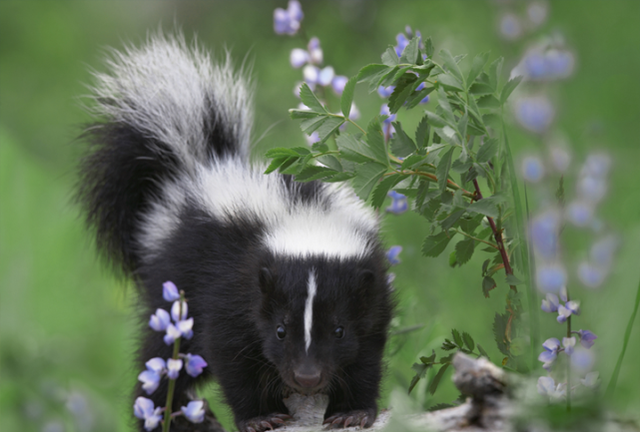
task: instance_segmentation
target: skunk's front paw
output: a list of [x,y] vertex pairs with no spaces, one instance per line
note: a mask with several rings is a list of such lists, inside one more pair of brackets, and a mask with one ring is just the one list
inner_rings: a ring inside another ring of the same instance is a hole
[[257,417],[247,420],[238,423],[239,432],[262,432],[278,428],[284,425],[286,420],[290,419],[292,417],[286,414],[275,413],[265,416]]
[[336,413],[325,419],[322,425],[328,425],[327,428],[329,429],[346,428],[350,426],[359,426],[362,428],[368,428],[372,426],[376,418],[376,411],[372,408],[367,410],[355,410],[344,413]]

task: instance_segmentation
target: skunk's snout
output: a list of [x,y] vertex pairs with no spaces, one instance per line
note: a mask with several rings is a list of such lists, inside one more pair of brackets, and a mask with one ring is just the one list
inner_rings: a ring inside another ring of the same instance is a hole
[[320,368],[314,365],[307,364],[303,364],[294,370],[294,381],[302,387],[308,389],[312,389],[316,387],[320,384],[321,380],[321,372]]

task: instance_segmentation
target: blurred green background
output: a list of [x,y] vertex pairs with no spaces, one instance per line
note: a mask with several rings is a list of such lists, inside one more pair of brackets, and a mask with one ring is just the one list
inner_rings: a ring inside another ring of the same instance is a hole
[[[89,68],[103,70],[104,47],[121,47],[127,40],[138,44],[150,30],[180,26],[190,40],[196,33],[202,45],[220,54],[227,47],[240,62],[245,56],[253,63],[256,82],[256,158],[270,147],[305,145],[297,123],[288,119],[287,110],[299,104],[292,91],[302,72],[289,67],[290,49],[305,46],[304,38],[274,35],[272,17],[274,7],[286,7],[286,1],[0,1],[0,431],[128,430],[132,403],[129,393],[139,371],[133,365],[136,336],[133,287],[114,278],[97,257],[72,201],[75,165],[82,147],[76,138],[89,118],[80,105],[91,79]],[[571,277],[573,295],[582,299],[582,315],[574,321],[575,328],[588,328],[599,336],[594,349],[599,360],[596,365],[605,386],[612,374],[638,283],[640,248],[640,141],[637,133],[640,114],[640,1],[568,0],[547,2],[548,18],[540,28],[525,32],[516,42],[502,39],[497,28],[502,13],[512,12],[526,21],[526,1],[379,1],[352,0],[302,2],[306,34],[320,37],[326,64],[333,65],[338,74],[352,76],[365,64],[379,61],[381,53],[407,25],[433,37],[437,49],[447,48],[454,54],[492,51],[491,59],[505,55],[504,79],[526,47],[546,35],[561,35],[578,57],[573,78],[546,86],[558,109],[553,130],[563,134],[571,146],[576,171],[589,150],[605,149],[614,159],[609,194],[598,215],[623,241],[612,275],[600,290],[586,291]],[[386,406],[394,388],[406,389],[413,374],[411,364],[440,344],[452,327],[470,332],[498,363],[501,357],[492,339],[491,324],[494,313],[502,310],[507,289],[502,282],[487,300],[481,292],[481,252],[462,268],[450,269],[447,253],[436,259],[422,258],[419,247],[429,228],[418,214],[384,217],[384,237],[387,245],[403,245],[402,263],[393,269],[401,308],[395,324],[400,328],[423,323],[422,329],[393,339],[382,406]],[[616,395],[608,406],[625,415],[640,415],[640,322],[635,323]],[[516,156],[543,151],[542,140],[511,126],[508,131]],[[458,395],[448,382],[431,398],[420,385],[412,395],[420,407],[453,400]],[[566,249],[569,265],[586,254],[589,235],[568,229]],[[357,87],[356,100],[365,121],[378,113],[382,100]],[[551,316],[541,316],[541,338],[559,336],[562,331]],[[229,412],[217,402],[213,410],[230,426]],[[574,191],[574,178],[567,177],[565,184],[569,198]],[[402,122],[413,125],[418,119],[400,112]],[[203,394],[215,398],[215,389],[207,389]],[[538,194],[530,190],[534,210]]]

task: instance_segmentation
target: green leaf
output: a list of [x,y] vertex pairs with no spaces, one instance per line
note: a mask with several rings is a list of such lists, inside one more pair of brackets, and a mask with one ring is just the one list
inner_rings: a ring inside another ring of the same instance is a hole
[[417,84],[417,77],[412,74],[405,74],[396,85],[394,90],[389,98],[388,106],[391,114],[396,113],[400,109],[407,99],[411,94]]
[[462,84],[464,84],[464,78],[458,66],[456,61],[448,50],[444,49],[440,51],[440,57],[444,60],[444,65],[458,81]]
[[489,356],[479,343],[477,346],[480,353],[480,354],[488,359],[490,359]]
[[333,117],[329,117],[317,130],[319,137],[319,143],[323,143],[344,123],[344,119]]
[[401,169],[409,169],[413,167],[415,165],[423,163],[427,156],[418,154],[414,154],[407,157],[402,162]]
[[458,347],[461,348],[464,346],[463,340],[458,330],[456,329],[452,329],[452,335],[455,342]]
[[290,109],[289,112],[291,119],[305,119],[314,118],[319,116],[322,114],[307,110]]
[[334,170],[338,172],[342,172],[343,171],[343,167],[340,161],[335,156],[331,155],[323,155],[325,156],[320,156],[316,158],[317,161],[329,168]]
[[450,241],[454,234],[449,238],[448,233],[444,231],[438,234],[429,236],[425,239],[422,248],[422,252],[425,256],[430,257],[436,257],[440,255],[444,250]]
[[462,265],[468,262],[472,256],[475,249],[475,240],[469,238],[465,238],[465,239],[457,243],[455,247],[457,260],[458,265]]
[[434,394],[443,376],[450,364],[448,363],[442,366],[438,371],[434,377],[429,384],[428,388],[428,392],[432,395]]
[[495,196],[491,197],[484,198],[469,205],[466,211],[470,212],[482,214],[493,218],[497,218],[499,214],[498,210],[497,205],[503,201],[502,199],[497,199]]
[[511,274],[510,275],[506,275],[506,279],[505,280],[508,285],[512,285],[514,286],[523,284],[524,282],[517,278],[515,275]]
[[462,335],[463,341],[464,339],[465,344],[470,351],[474,351],[475,347],[475,343],[473,339],[467,332],[463,332]]
[[311,153],[307,148],[299,147],[294,148],[274,148],[269,150],[265,153],[265,157],[269,159],[279,157],[284,157],[295,156],[293,157],[305,156]]
[[486,275],[483,279],[482,286],[482,290],[485,297],[485,298],[489,298],[489,292],[494,289],[497,285],[494,279]]
[[428,146],[429,142],[430,129],[428,121],[428,116],[425,115],[420,121],[417,127],[415,134],[416,141],[415,142],[418,148],[421,149]]
[[464,140],[467,134],[468,116],[467,112],[465,110],[465,113],[459,120],[457,124],[457,129],[460,135],[461,136],[462,136]]
[[403,51],[400,58],[400,63],[404,63],[415,64],[418,58],[419,52],[419,37],[413,37]]
[[388,72],[390,68],[386,65],[380,64],[369,64],[361,69],[358,74],[357,77],[358,82],[364,82],[372,80],[376,80],[377,81],[382,74]]
[[485,141],[480,147],[476,156],[476,161],[479,163],[484,163],[488,162],[496,155],[498,148],[499,143],[497,139],[493,138]]
[[387,170],[387,167],[374,162],[370,162],[358,166],[356,169],[356,175],[353,179],[353,186],[356,193],[360,198],[366,201],[372,190],[379,180],[380,178]]
[[386,49],[386,50],[382,55],[382,61],[385,65],[390,66],[394,66],[398,65],[399,61],[398,57],[394,48],[390,47]]
[[455,118],[453,114],[453,111],[450,104],[444,89],[441,86],[438,90],[438,103],[442,110],[444,118],[447,120],[449,125],[453,127],[455,124]]
[[505,336],[507,325],[509,318],[508,313],[502,314],[496,313],[494,317],[493,330],[495,340],[499,350],[505,355],[508,356],[510,355],[508,349],[507,342]]
[[432,58],[432,57],[434,53],[434,48],[433,44],[432,39],[433,38],[429,37],[425,40],[425,51],[428,58]]
[[434,113],[429,111],[425,111],[425,114],[427,118],[428,123],[435,127],[440,128],[441,128],[448,125],[447,121],[442,117]]
[[478,76],[482,70],[487,61],[489,56],[489,52],[484,52],[484,53],[477,54],[472,63],[471,69],[467,78],[468,85],[472,85],[475,80]]
[[485,125],[492,127],[497,130],[501,127],[501,123],[502,121],[501,117],[496,114],[485,114],[482,119]]
[[327,111],[313,92],[306,83],[303,83],[300,88],[300,97],[304,105],[305,105],[313,111],[320,113],[326,113]]
[[376,209],[381,207],[390,189],[394,186],[405,177],[401,175],[395,174],[390,176],[386,177],[376,185],[373,191],[371,202],[371,205]]
[[491,94],[486,94],[488,95],[481,96],[477,101],[477,106],[481,108],[499,108],[501,104],[500,101]]
[[393,122],[396,132],[394,136],[391,141],[391,149],[393,153],[397,156],[402,157],[406,157],[411,154],[418,150],[414,142],[406,133],[402,128],[401,122]]
[[311,165],[306,167],[299,172],[295,177],[296,181],[305,182],[321,179],[337,174],[337,171],[324,167]]
[[437,175],[439,189],[441,193],[445,191],[447,183],[449,170],[450,170],[453,152],[456,148],[451,148],[443,155],[438,164],[436,170],[436,177]]
[[335,139],[342,158],[359,163],[363,163],[377,161],[377,155],[373,152],[369,146],[354,136],[349,134],[342,134]]
[[377,161],[385,166],[389,166],[389,156],[387,150],[381,125],[377,117],[370,121],[367,127],[367,133],[366,138],[369,148]]
[[319,128],[329,117],[323,116],[316,116],[318,117],[311,118],[304,120],[300,123],[300,127],[303,132],[309,135]]
[[503,88],[500,96],[500,100],[501,104],[504,104],[507,100],[508,98],[515,89],[523,79],[523,76],[516,76],[516,77],[510,80],[505,84]]
[[356,82],[357,82],[357,77],[351,77],[347,82],[344,88],[341,98],[341,110],[344,116],[348,118],[351,110]]
[[497,88],[498,82],[502,68],[504,58],[500,57],[490,64],[488,72],[489,85],[493,88],[494,92]]
[[451,75],[445,74],[441,74],[437,76],[437,82],[443,87],[448,90],[459,91],[463,91],[463,85],[458,79]]
[[427,96],[436,88],[434,87],[426,87],[419,91],[414,91],[406,101],[406,109],[410,109],[416,106]]
[[[271,162],[265,171],[264,174],[268,174],[276,170],[277,169],[285,162],[289,159],[289,156],[285,156],[281,157],[277,157],[273,158]],[[293,158],[296,159],[298,158]]]
[[494,93],[495,89],[490,86],[490,85],[483,83],[476,82],[470,87],[469,91],[470,93],[475,95],[492,94]]

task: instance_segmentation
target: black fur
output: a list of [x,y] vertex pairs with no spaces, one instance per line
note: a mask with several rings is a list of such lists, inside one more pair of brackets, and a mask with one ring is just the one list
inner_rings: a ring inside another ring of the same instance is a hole
[[[133,123],[117,122],[107,116],[88,130],[85,136],[90,144],[88,155],[82,162],[78,196],[83,205],[89,227],[96,232],[97,247],[136,281],[142,298],[141,317],[144,327],[139,359],[141,371],[146,361],[153,357],[170,358],[173,348],[164,344],[162,335],[147,328],[148,317],[158,308],[168,309],[170,305],[162,299],[162,284],[169,280],[186,293],[190,316],[195,319],[193,339],[181,341],[181,352],[201,355],[209,363],[203,374],[194,379],[182,372],[177,380],[174,410],[187,403],[195,387],[213,378],[220,384],[241,431],[265,429],[259,421],[271,419],[274,413],[288,414],[282,399],[292,392],[328,394],[330,401],[325,418],[341,415],[369,427],[375,419],[383,366],[382,358],[393,307],[386,275],[386,259],[376,232],[369,234],[370,251],[361,258],[335,258],[319,255],[303,258],[277,256],[265,246],[263,240],[268,228],[256,215],[236,215],[231,221],[218,219],[193,199],[187,198],[177,218],[176,227],[157,250],[143,252],[139,237],[144,215],[161,194],[164,185],[185,175],[186,170],[172,146],[150,137]],[[203,126],[207,140],[207,153],[199,163],[206,166],[210,160],[238,156],[240,144],[215,111],[215,105],[208,94],[204,99],[210,116]],[[317,204],[319,212],[328,203],[328,192],[317,181],[299,185],[289,176],[283,176],[283,184],[291,193],[291,205]],[[310,271],[316,275],[317,292],[313,305],[312,341],[307,354],[305,350],[304,313]],[[150,397],[157,406],[165,403],[167,383],[164,379],[161,385]],[[286,337],[279,339],[275,331],[281,325],[286,331]],[[317,380],[304,384],[303,376],[318,376]],[[135,394],[147,397],[138,383]]]

